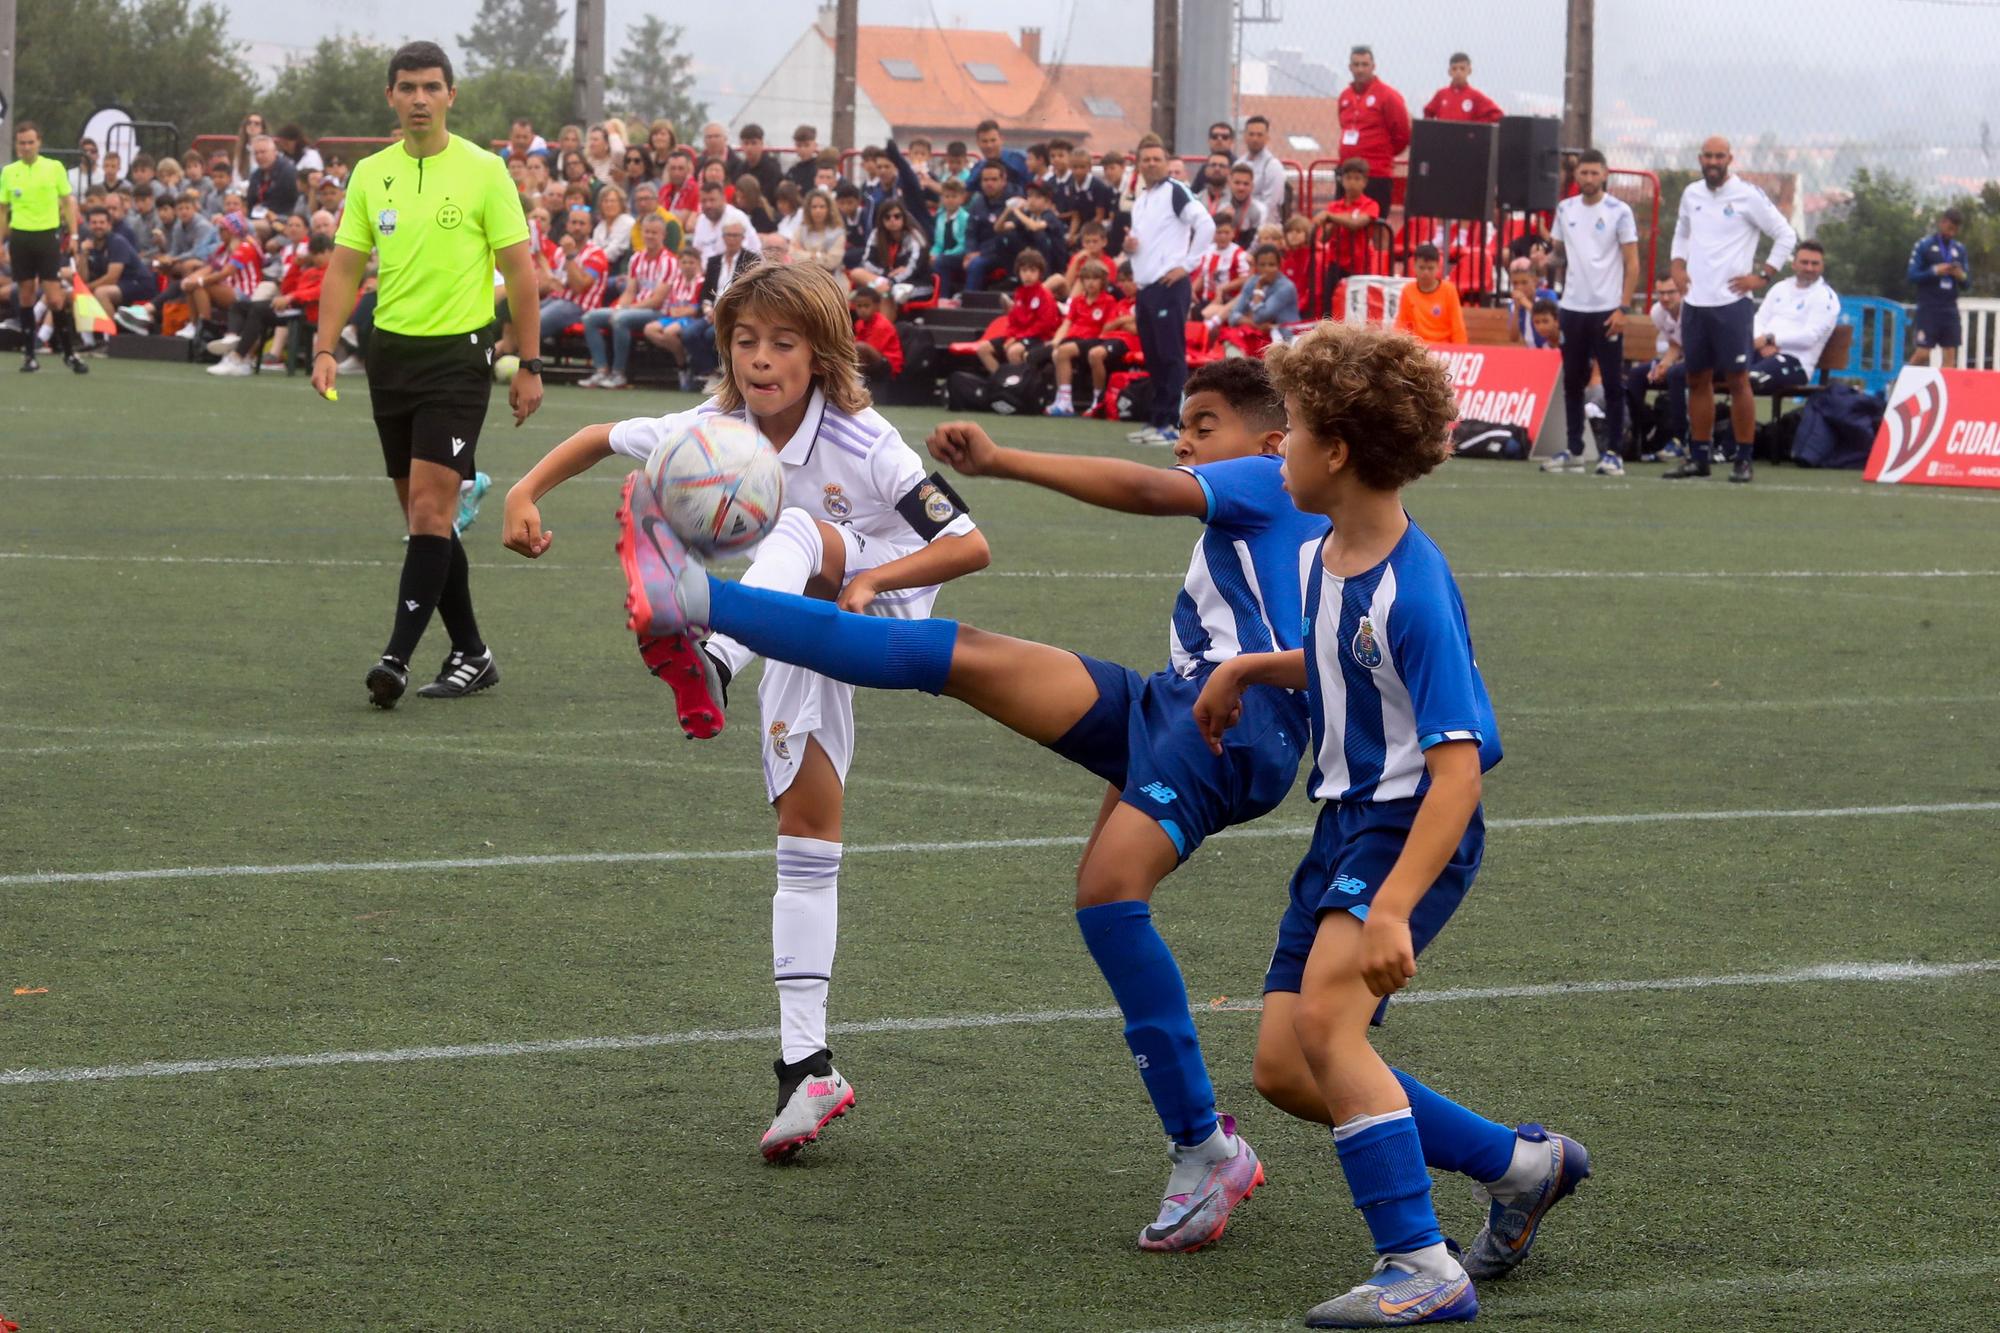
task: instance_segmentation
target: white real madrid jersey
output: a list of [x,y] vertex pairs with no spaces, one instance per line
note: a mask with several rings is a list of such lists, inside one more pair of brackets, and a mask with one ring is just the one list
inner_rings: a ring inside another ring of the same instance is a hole
[[[974,530],[974,521],[928,478],[918,455],[904,442],[896,428],[872,408],[851,415],[827,404],[821,389],[814,388],[806,414],[794,436],[778,448],[785,475],[785,507],[800,509],[818,519],[852,528],[867,544],[881,543],[897,557],[914,552],[940,536],[966,534]],[[643,463],[660,444],[693,420],[720,412],[713,397],[693,409],[663,417],[627,419],[612,427],[611,449]],[[934,587],[883,593],[881,600],[916,599]]]

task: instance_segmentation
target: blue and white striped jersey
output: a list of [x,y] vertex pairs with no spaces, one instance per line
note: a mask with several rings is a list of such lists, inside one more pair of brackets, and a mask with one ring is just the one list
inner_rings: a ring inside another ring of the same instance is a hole
[[1273,454],[1181,468],[1199,481],[1209,501],[1204,533],[1194,548],[1184,586],[1176,601],[1170,625],[1171,668],[1184,679],[1193,677],[1241,653],[1286,651],[1299,647],[1301,618],[1296,560],[1301,543],[1316,543],[1330,528],[1325,517],[1300,513],[1284,490],[1281,477],[1282,459]]
[[1362,574],[1342,578],[1326,572],[1321,555],[1323,540],[1307,543],[1297,552],[1304,603],[1305,641],[1314,766],[1308,789],[1312,799],[1351,802],[1386,801],[1421,796],[1431,784],[1423,752],[1442,741],[1476,740],[1483,772],[1502,758],[1497,722],[1475,659],[1461,596],[1442,551],[1413,521],[1387,559]]

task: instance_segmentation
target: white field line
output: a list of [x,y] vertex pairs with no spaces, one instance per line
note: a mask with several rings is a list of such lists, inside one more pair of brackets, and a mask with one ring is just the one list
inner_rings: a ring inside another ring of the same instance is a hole
[[[1461,581],[1683,580],[1704,581],[1757,580],[1825,580],[1882,579],[1905,580],[2000,578],[2000,569],[1929,569],[1891,570],[1821,570],[1805,569],[1753,571],[1577,570],[1469,570],[1456,574]],[[50,562],[273,567],[400,568],[402,561],[338,558],[68,553],[0,550],[0,559]],[[1095,581],[1162,581],[1184,578],[1184,571],[999,570],[982,571],[981,578]],[[536,567],[526,560],[512,560],[479,567],[486,569],[526,569]],[[552,564],[543,568],[585,569],[601,572],[597,563]]]
[[[192,866],[0,874],[0,887],[196,879],[521,868],[538,866],[724,862],[770,859],[776,853],[768,848],[523,854],[477,857]],[[2000,800],[1820,808],[1642,812],[1489,819],[1486,827],[1492,831],[1770,820],[1857,818],[2000,812]],[[912,841],[846,845],[845,855],[919,855],[1079,846],[1086,841],[1083,835],[945,841]],[[1258,825],[1223,830],[1210,839],[1304,838],[1311,833],[1309,826]]]
[[[596,1037],[496,1042],[175,1061],[154,1061],[117,1065],[0,1071],[0,1085],[71,1083],[211,1073],[486,1058],[507,1056],[610,1052],[776,1039],[777,1028],[764,1027]],[[1835,982],[1880,983],[1951,979],[2000,972],[2000,959],[1951,963],[1832,963],[1765,972],[1408,991],[1395,997],[1397,1005],[1553,998]],[[1082,1008],[928,1017],[891,1018],[831,1024],[831,1036],[895,1034],[1108,1021],[1120,1016],[1115,1008]],[[1258,1013],[1261,1001],[1193,1006],[1193,1013]]]
[[[1745,1313],[1756,1311],[1758,1297],[1815,1296],[1837,1291],[1894,1285],[1920,1289],[1940,1278],[1972,1278],[2000,1272],[2000,1257],[1980,1258],[1939,1258],[1919,1264],[1802,1269],[1749,1277],[1687,1280],[1589,1292],[1577,1291],[1546,1293],[1494,1286],[1490,1306],[1486,1289],[1481,1289],[1482,1310],[1505,1320],[1531,1320],[1543,1316],[1592,1313],[1607,1305],[1644,1307],[1656,1319],[1664,1310],[1723,1302],[1744,1304]],[[1298,1319],[1237,1320],[1155,1327],[1143,1333],[1275,1333],[1300,1327]]]

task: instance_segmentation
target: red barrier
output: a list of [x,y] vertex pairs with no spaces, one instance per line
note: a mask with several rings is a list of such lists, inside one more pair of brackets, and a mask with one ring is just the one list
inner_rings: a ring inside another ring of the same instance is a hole
[[1991,372],[1909,366],[1903,367],[1889,394],[1888,405],[1865,467],[1865,480],[1887,484],[1899,483],[2000,489],[2000,383]]

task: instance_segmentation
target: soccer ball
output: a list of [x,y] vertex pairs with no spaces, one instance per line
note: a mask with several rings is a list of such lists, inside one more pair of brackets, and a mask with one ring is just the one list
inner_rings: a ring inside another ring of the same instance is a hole
[[520,364],[520,357],[510,354],[496,358],[493,366],[494,378],[499,384],[510,384],[518,372]]
[[714,414],[699,418],[658,445],[645,463],[645,479],[655,490],[670,527],[695,554],[707,558],[730,556],[750,548],[771,531],[783,506],[784,478],[779,457],[756,428],[738,417]]

